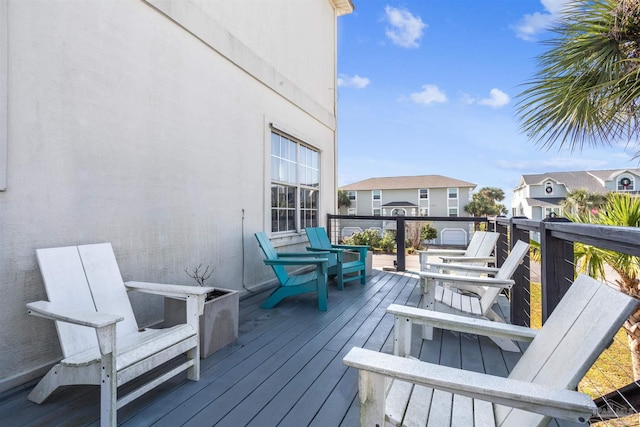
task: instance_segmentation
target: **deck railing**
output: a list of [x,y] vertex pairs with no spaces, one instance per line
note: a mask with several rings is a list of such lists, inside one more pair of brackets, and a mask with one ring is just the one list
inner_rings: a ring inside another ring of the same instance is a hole
[[[327,224],[332,241],[338,241],[339,232],[336,228],[341,219],[369,221],[374,220],[396,221],[397,270],[405,271],[405,224],[410,221],[422,221],[431,222],[450,221],[486,224],[486,229],[501,232],[496,249],[496,263],[499,267],[517,240],[529,241],[532,239],[540,243],[541,322],[545,322],[573,282],[575,273],[574,244],[578,243],[635,256],[640,256],[640,228],[605,226],[573,223],[563,218],[548,218],[539,222],[522,217],[473,218],[465,217],[452,218],[432,217],[379,217],[343,216],[329,215]],[[600,416],[594,422],[631,415],[638,418],[640,401],[640,383],[634,380],[632,373],[627,372],[630,383],[594,400],[602,410]],[[527,255],[513,277],[515,284],[510,291],[511,323],[524,326],[531,326],[531,289],[532,273],[530,259]],[[610,280],[611,285],[616,286],[614,282]]]

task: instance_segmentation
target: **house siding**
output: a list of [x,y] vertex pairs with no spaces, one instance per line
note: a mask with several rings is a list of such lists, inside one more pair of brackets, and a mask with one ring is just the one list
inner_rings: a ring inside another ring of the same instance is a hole
[[[336,14],[330,1],[316,0],[286,4],[276,1],[250,2],[208,2],[200,0],[35,1],[0,0],[0,22],[7,20],[7,47],[3,52],[0,36],[0,55],[7,55],[7,134],[6,191],[0,192],[2,251],[0,259],[0,291],[3,295],[0,338],[0,391],[35,377],[61,356],[53,323],[27,315],[25,303],[46,298],[35,256],[35,249],[111,241],[124,279],[193,285],[183,269],[203,264],[215,268],[208,284],[237,290],[254,289],[273,283],[272,269],[265,267],[253,233],[270,229],[270,130],[273,123],[317,149],[321,155],[319,218],[334,210],[336,185],[335,80]],[[162,298],[130,295],[140,327],[162,322]],[[276,240],[277,246],[303,243],[305,233],[295,233]]]

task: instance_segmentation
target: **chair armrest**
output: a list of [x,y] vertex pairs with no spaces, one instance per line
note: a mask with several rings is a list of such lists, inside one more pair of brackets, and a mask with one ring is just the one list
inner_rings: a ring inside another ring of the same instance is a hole
[[332,244],[332,247],[335,248],[347,250],[359,250],[364,249],[369,250],[371,246],[365,245],[348,245]]
[[440,259],[445,262],[463,263],[470,262],[483,262],[487,263],[496,261],[495,257],[490,256],[488,257],[477,257],[455,256],[441,256]]
[[520,341],[529,342],[534,339],[538,331],[530,328],[482,319],[452,314],[395,304],[391,304],[387,309],[388,313],[405,318],[410,319],[412,323],[454,331],[467,333],[471,333],[477,335],[498,337]]
[[[548,416],[583,423],[598,411],[596,406],[588,395],[574,391],[563,389],[558,389],[543,385],[505,378],[433,364],[417,360],[395,356],[365,349],[353,347],[343,360],[343,364],[362,370],[358,379],[366,384],[359,383],[359,393],[376,393],[367,382],[369,376],[361,374],[364,371],[457,394]],[[366,402],[368,396],[360,396],[361,402]]]
[[[307,247],[305,248],[309,251],[316,252],[320,252],[339,253],[344,252],[344,250],[343,249],[333,248],[321,248]],[[316,255],[318,254],[313,254]]]
[[477,266],[451,263],[427,262],[425,265],[447,270],[452,271],[469,271],[492,274],[493,273],[497,273],[499,270],[499,268],[493,267]]
[[328,264],[327,258],[320,258],[317,257],[313,258],[308,258],[304,259],[300,258],[275,259],[265,259],[264,262],[267,265],[315,265]]
[[189,295],[196,296],[206,296],[207,293],[214,291],[215,288],[211,287],[207,287],[184,285],[160,284],[147,282],[129,281],[124,283],[128,290],[133,290],[170,297],[184,298]]
[[35,302],[27,303],[28,313],[32,315],[49,319],[95,328],[102,328],[114,324],[125,319],[121,316],[87,310],[83,310],[46,301],[37,301]]
[[489,277],[465,276],[459,276],[448,274],[436,273],[434,272],[424,271],[419,273],[421,279],[435,279],[450,283],[464,283],[468,284],[471,283],[480,286],[500,287],[505,288],[511,287],[516,281],[509,279],[498,279]]
[[419,255],[436,256],[442,255],[445,256],[455,256],[457,255],[462,256],[467,250],[447,249],[429,249],[425,250],[416,251]]
[[319,251],[309,252],[283,252],[277,253],[278,257],[285,258],[296,257],[294,258],[307,257],[314,257],[318,258],[323,256],[327,257],[329,253],[329,251],[323,249]]

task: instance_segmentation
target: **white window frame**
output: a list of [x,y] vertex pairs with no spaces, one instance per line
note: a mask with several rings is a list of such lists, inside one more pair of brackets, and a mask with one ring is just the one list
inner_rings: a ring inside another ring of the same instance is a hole
[[[449,217],[459,217],[459,188],[450,187],[452,188],[447,188],[447,212]],[[455,197],[451,197],[452,195],[452,189],[455,194]]]
[[[634,177],[626,174],[619,176],[616,181],[616,185],[617,191],[634,191],[635,187],[635,181]],[[622,180],[623,180],[626,179],[630,181],[630,185],[626,188],[622,185]]]
[[[270,135],[270,162],[271,168],[269,184],[270,204],[270,228],[272,234],[277,235],[292,233],[300,233],[305,228],[311,226],[318,226],[319,217],[320,187],[320,170],[321,154],[320,150],[286,133],[272,127]],[[278,206],[280,197],[285,192],[285,198],[292,196],[293,200],[293,206]],[[288,218],[282,222],[280,218],[282,211],[288,216],[293,214],[293,225]],[[306,194],[311,196],[310,206],[305,206]],[[282,143],[289,146],[286,152],[282,151]],[[273,149],[277,140],[278,150]]]
[[[422,188],[418,190],[418,199],[421,200],[428,200],[429,198],[429,189],[427,188]],[[422,197],[424,193],[425,195],[426,193],[426,197]]]

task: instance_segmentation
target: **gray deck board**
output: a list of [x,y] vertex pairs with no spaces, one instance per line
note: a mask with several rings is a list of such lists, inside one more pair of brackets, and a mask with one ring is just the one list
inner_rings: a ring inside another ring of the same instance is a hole
[[[342,358],[355,345],[379,351],[392,352],[393,317],[385,312],[390,303],[418,305],[420,298],[418,279],[415,273],[397,273],[376,270],[365,286],[349,281],[342,293],[331,283],[328,312],[318,312],[316,295],[302,295],[283,301],[273,309],[265,310],[259,307],[268,293],[258,293],[241,299],[239,340],[202,361],[200,382],[187,381],[183,373],[118,411],[118,419],[122,426],[296,426],[353,426],[358,424],[357,372],[342,365]],[[27,394],[36,382],[31,383],[0,394],[0,417],[2,425],[21,426],[99,426],[98,388],[87,386],[70,387],[57,391],[45,404],[37,405],[27,401]],[[414,356],[427,361],[505,376],[520,356],[501,352],[489,339],[435,329],[433,341],[421,341],[419,328],[415,328],[412,339]],[[509,310],[504,299],[502,310]]]

